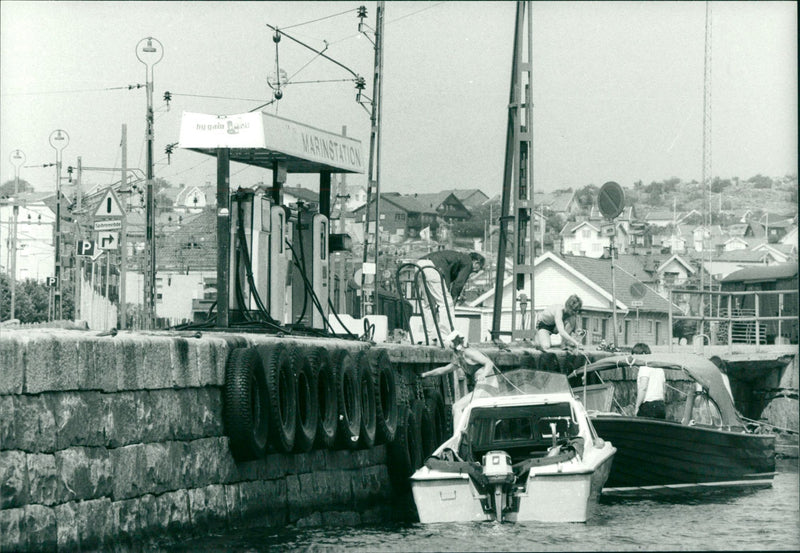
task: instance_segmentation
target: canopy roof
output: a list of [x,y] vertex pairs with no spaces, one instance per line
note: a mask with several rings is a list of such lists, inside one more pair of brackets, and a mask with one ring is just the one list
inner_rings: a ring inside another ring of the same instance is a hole
[[216,157],[218,148],[229,148],[229,160],[272,170],[280,162],[288,173],[363,173],[366,164],[360,141],[262,112],[227,115],[217,115],[183,112],[178,147]]
[[719,408],[723,426],[740,426],[741,422],[723,380],[719,368],[709,360],[695,354],[681,354],[659,353],[650,355],[624,356],[611,356],[587,365],[574,371],[570,377],[590,372],[616,369],[631,366],[646,366],[663,369],[680,370],[708,390],[709,395]]

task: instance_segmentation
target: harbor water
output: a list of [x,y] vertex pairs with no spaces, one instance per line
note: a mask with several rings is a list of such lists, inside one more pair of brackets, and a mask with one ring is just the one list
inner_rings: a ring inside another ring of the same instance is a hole
[[393,551],[598,551],[621,550],[800,550],[800,500],[797,459],[779,461],[773,487],[759,490],[715,491],[699,496],[664,497],[643,499],[602,498],[586,523],[555,524],[551,523],[500,524],[490,522],[424,525],[411,522],[351,527],[289,528],[251,528],[234,530],[176,542],[164,537],[146,547],[148,551],[210,552],[335,551]]

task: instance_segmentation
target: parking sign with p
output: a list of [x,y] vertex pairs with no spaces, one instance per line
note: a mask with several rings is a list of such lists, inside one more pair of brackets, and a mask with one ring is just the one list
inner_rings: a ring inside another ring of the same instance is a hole
[[92,240],[78,240],[76,246],[76,255],[81,256],[93,256],[95,252],[95,242]]

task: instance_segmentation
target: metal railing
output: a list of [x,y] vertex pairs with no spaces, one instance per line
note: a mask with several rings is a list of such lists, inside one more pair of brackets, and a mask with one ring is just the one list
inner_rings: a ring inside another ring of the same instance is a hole
[[[768,337],[781,341],[786,337],[789,343],[798,343],[798,290],[703,291],[674,289],[669,292],[670,307],[669,316],[669,349],[673,350],[673,323],[679,320],[696,321],[700,323],[700,328],[695,333],[696,338],[706,336],[713,345],[715,339],[723,338],[722,343],[727,343],[730,353],[734,343],[755,344],[757,352],[761,345],[766,345]],[[699,296],[702,300],[703,312],[695,315],[676,314],[674,308],[676,295],[688,297]],[[709,333],[705,332],[707,322]],[[777,303],[772,299],[777,297]]]

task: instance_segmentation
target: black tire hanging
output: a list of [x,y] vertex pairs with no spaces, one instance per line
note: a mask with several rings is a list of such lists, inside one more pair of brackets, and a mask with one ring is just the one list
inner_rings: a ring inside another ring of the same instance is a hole
[[359,440],[361,423],[361,398],[360,383],[354,358],[347,350],[341,350],[335,354],[333,361],[334,368],[338,410],[338,416],[335,447],[339,449],[357,449]]
[[420,399],[415,399],[412,405],[415,417],[417,421],[418,428],[417,432],[420,438],[420,442],[422,451],[422,460],[416,468],[420,467],[424,461],[440,444],[436,442],[433,426],[433,418],[431,414],[428,410],[425,401]]
[[310,357],[315,380],[317,385],[317,397],[318,417],[315,447],[330,449],[334,447],[336,436],[338,417],[338,406],[336,390],[335,372],[326,348],[318,347],[311,352]]
[[291,350],[293,368],[296,376],[297,400],[296,404],[297,414],[297,419],[294,446],[293,451],[298,452],[308,452],[313,448],[317,431],[319,414],[318,409],[318,403],[317,384],[313,368],[305,351],[301,347],[295,346]]
[[422,451],[418,424],[413,410],[404,404],[399,407],[398,414],[398,423],[394,439],[387,447],[387,467],[392,484],[397,490],[406,491],[410,488],[409,478],[422,463]]
[[269,397],[270,432],[270,440],[273,447],[278,451],[284,453],[290,453],[294,446],[297,421],[297,391],[296,380],[292,363],[291,351],[284,343],[258,347],[266,370],[266,380]]
[[257,352],[251,348],[236,348],[231,351],[226,364],[223,404],[223,422],[225,433],[229,438],[229,446],[236,461],[249,461],[261,458],[265,455],[267,446],[269,422],[268,411],[269,407],[265,373],[261,359]]
[[375,387],[376,421],[376,444],[384,444],[393,441],[398,422],[397,388],[395,373],[387,351],[383,349],[371,349],[369,353],[370,364],[372,368]]
[[446,415],[444,401],[441,394],[438,390],[427,389],[425,395],[426,408],[431,417],[433,433],[433,440],[438,448],[448,437],[451,433],[451,428],[449,430]]
[[358,446],[361,449],[368,449],[374,447],[376,435],[376,409],[375,380],[370,362],[366,351],[362,351],[355,355],[361,394],[361,422]]

